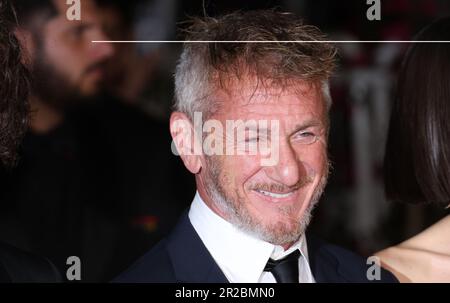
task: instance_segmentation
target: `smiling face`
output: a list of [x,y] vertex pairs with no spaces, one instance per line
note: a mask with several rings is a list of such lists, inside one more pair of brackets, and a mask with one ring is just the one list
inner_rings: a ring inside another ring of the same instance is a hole
[[[201,162],[201,170],[196,176],[199,193],[211,209],[219,215],[239,228],[255,236],[271,243],[288,247],[301,236],[309,222],[311,210],[318,200],[326,183],[328,172],[327,145],[327,112],[320,88],[302,81],[297,81],[286,89],[261,87],[257,88],[249,81],[241,81],[228,88],[229,93],[219,92],[213,97],[221,102],[221,108],[208,118],[220,120],[225,126],[227,120],[259,120],[279,121],[279,132],[275,138],[276,142],[269,143],[278,145],[279,158],[274,166],[261,166],[261,153],[240,155],[203,156]],[[247,130],[245,137],[246,142],[259,141],[258,134]],[[237,150],[240,142],[235,142]]]

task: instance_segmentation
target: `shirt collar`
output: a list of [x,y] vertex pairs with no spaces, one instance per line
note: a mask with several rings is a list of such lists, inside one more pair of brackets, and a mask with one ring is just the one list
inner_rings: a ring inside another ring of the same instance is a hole
[[249,283],[255,283],[259,281],[265,266],[269,258],[276,259],[281,259],[298,248],[306,262],[309,271],[308,257],[306,243],[306,239],[303,234],[298,242],[285,251],[281,246],[277,246],[259,239],[251,236],[240,230],[211,210],[205,203],[197,192],[189,210],[189,218],[194,228],[204,244],[222,271],[230,282]]

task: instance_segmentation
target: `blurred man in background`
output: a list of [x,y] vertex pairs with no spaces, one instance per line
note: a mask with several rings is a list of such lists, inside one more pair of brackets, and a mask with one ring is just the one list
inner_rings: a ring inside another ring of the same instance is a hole
[[[115,50],[111,43],[95,44],[92,40],[109,40],[102,17],[103,9],[110,8],[117,9],[115,2],[87,0],[81,2],[81,21],[69,21],[65,15],[69,6],[62,0],[32,2],[15,0],[20,26],[15,30],[28,53],[27,58],[32,69],[33,78],[32,91],[29,99],[32,111],[30,122],[31,130],[26,136],[21,151],[22,161],[16,170],[4,177],[9,190],[2,194],[2,200],[7,201],[2,207],[2,239],[17,246],[49,257],[65,273],[67,257],[76,256],[81,259],[81,281],[100,281],[109,279],[166,233],[179,213],[168,197],[169,185],[177,182],[171,173],[170,139],[163,130],[165,126],[150,120],[143,114],[104,93],[105,81],[105,66],[113,57]],[[164,204],[160,203],[161,195],[165,195]]]

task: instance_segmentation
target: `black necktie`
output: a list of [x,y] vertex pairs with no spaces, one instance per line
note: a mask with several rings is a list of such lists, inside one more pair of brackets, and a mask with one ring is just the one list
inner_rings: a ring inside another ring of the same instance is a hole
[[300,256],[300,250],[296,250],[282,259],[278,260],[269,259],[264,270],[264,271],[271,272],[275,278],[278,283],[299,283],[298,260]]

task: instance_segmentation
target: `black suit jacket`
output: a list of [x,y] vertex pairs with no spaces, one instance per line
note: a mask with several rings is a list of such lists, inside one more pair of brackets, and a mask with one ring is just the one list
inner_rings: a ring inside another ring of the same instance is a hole
[[[182,217],[175,229],[169,237],[158,244],[126,271],[113,282],[127,283],[227,283],[228,281],[210,254],[193,227],[186,212]],[[327,244],[307,234],[307,240],[309,260],[314,278],[319,283],[329,282],[333,283],[346,282],[367,283],[366,273],[368,268],[364,259],[346,250],[333,245]],[[389,271],[382,270],[380,282],[390,283],[398,281]]]
[[46,259],[27,253],[8,245],[0,243],[0,283],[30,283],[34,282],[39,283],[50,283],[61,282],[61,277],[55,266]]

